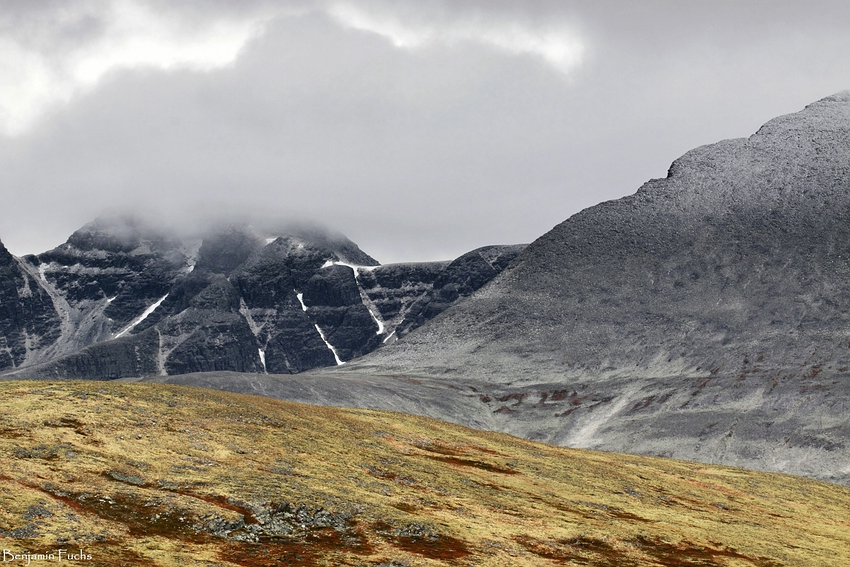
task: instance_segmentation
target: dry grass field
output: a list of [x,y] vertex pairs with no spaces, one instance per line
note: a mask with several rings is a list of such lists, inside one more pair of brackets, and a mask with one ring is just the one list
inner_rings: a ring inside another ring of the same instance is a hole
[[63,564],[108,565],[347,566],[648,566],[833,567],[850,564],[850,489],[795,477],[669,460],[560,448],[403,414],[307,406],[248,396],[165,385],[91,382],[0,382],[0,544],[11,565],[43,565],[51,560],[32,556],[63,553]]

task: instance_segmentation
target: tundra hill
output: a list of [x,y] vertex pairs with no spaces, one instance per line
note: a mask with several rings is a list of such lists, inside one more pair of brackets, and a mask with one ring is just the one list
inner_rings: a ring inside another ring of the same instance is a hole
[[91,556],[90,565],[213,565],[530,566],[577,564],[601,566],[831,566],[850,563],[850,489],[795,477],[663,459],[566,449],[399,413],[315,407],[250,396],[157,384],[25,381],[0,383],[0,443],[5,457],[0,463],[0,545],[14,553],[70,553]]
[[[632,195],[583,210],[529,245],[506,270],[466,300],[456,304],[397,343],[323,375],[422,378],[462,387],[463,394],[476,396],[496,430],[563,445],[670,457],[799,474],[850,483],[850,199],[850,90],[815,102],[799,112],[771,120],[749,138],[729,140],[694,149],[672,163],[667,178],[651,180]],[[428,415],[463,423],[467,416],[441,414],[438,409]]]

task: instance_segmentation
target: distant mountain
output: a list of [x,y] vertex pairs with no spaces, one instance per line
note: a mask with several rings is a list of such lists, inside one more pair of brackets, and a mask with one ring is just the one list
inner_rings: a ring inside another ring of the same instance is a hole
[[17,260],[3,249],[0,285],[9,315],[3,317],[0,367],[15,377],[106,379],[212,371],[295,373],[313,368],[341,364],[397,339],[493,278],[523,247],[487,247],[450,262],[382,266],[345,237],[314,226],[286,226],[273,230],[245,225],[223,225],[194,237],[178,236],[130,217],[99,219],[74,233],[65,244],[49,252]]

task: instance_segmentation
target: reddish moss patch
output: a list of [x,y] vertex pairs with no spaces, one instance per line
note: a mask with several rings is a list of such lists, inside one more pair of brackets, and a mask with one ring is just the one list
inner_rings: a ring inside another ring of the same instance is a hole
[[217,495],[206,495],[177,489],[169,491],[171,492],[185,496],[198,499],[221,508],[236,512],[242,515],[246,524],[257,523],[252,511],[248,508],[229,498]]
[[727,565],[726,559],[740,559],[748,562],[755,567],[782,567],[781,563],[765,557],[751,557],[738,553],[735,549],[726,547],[713,547],[701,546],[685,541],[675,544],[665,542],[661,540],[638,536],[634,542],[643,552],[652,557],[665,567],[710,567]]
[[311,567],[318,566],[318,549],[304,542],[264,542],[252,544],[248,543],[230,544],[222,547],[218,556],[223,560],[246,567],[258,567],[292,565]]
[[426,455],[428,458],[438,461],[457,466],[468,467],[472,467],[491,472],[506,474],[519,474],[518,471],[489,463],[474,460],[457,458],[458,457],[447,457]]
[[[348,563],[340,563],[340,555],[346,553],[358,555],[370,555],[374,553],[374,549],[363,534],[356,532],[341,533],[329,528],[323,528],[310,531],[305,536],[297,538],[268,538],[256,543],[246,543],[226,542],[221,546],[219,554],[221,559],[246,567],[296,566],[311,567],[322,565],[348,565]],[[328,558],[333,558],[335,562],[330,564]]]
[[435,538],[406,536],[395,536],[389,539],[390,543],[396,547],[405,551],[423,556],[432,559],[452,560],[468,556],[470,553],[464,541],[456,538],[444,535],[441,535]]
[[525,536],[517,536],[514,540],[528,551],[540,557],[563,564],[578,565],[591,565],[595,567],[630,567],[638,565],[635,561],[625,556],[606,542],[594,538],[580,537],[567,540],[549,541],[542,541],[527,535]]
[[210,539],[195,528],[191,517],[185,511],[157,506],[148,506],[136,496],[131,494],[116,494],[112,496],[102,496],[83,493],[69,493],[52,488],[45,488],[34,484],[20,483],[25,486],[38,490],[63,503],[80,513],[95,515],[103,519],[123,524],[131,535],[142,536],[160,536],[172,539],[195,542],[206,541]]
[[[471,553],[463,540],[442,534],[435,533],[420,524],[413,524],[404,529],[395,529],[392,525],[380,520],[372,525],[373,530],[394,546],[405,551],[432,559],[451,560],[466,557]],[[414,534],[410,532],[420,532]]]

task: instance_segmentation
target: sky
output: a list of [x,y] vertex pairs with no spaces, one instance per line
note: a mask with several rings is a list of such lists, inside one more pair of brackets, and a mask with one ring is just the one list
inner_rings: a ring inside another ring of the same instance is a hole
[[763,122],[850,87],[850,13],[843,1],[681,0],[183,0],[3,0],[0,4],[0,240],[15,255],[43,252],[63,243],[73,231],[99,216],[134,211],[178,227],[198,226],[206,218],[239,215],[311,220],[345,234],[382,263],[449,259],[483,245],[530,242],[583,208],[635,192],[649,178],[664,177],[671,162],[693,147],[752,134]]

